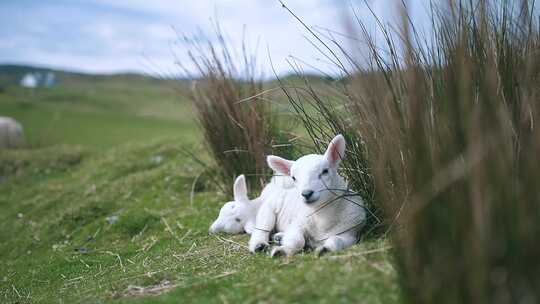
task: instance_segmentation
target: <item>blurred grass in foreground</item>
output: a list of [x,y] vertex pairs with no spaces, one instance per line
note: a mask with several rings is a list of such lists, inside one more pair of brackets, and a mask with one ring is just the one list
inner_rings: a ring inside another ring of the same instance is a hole
[[[330,93],[315,90],[308,80],[303,88],[290,89],[285,83],[282,89],[295,92],[291,103],[300,105],[297,111],[310,130],[315,142],[330,131],[342,129],[352,134],[353,143],[359,147],[359,158],[367,158],[367,163],[360,162],[347,171],[351,180],[360,180],[364,171],[373,176],[376,191],[374,206],[385,210],[384,222],[393,236],[401,282],[409,303],[540,303],[540,273],[537,260],[540,255],[540,187],[540,130],[537,125],[540,118],[540,15],[534,1],[431,1],[433,37],[423,37],[407,13],[407,0],[402,3],[402,27],[389,27],[374,15],[379,27],[375,36],[355,13],[358,31],[351,34],[354,51],[345,48],[330,34],[325,36],[308,28],[322,53],[344,76],[343,80],[332,84]],[[302,109],[305,100],[314,105],[318,115],[314,117]],[[342,111],[336,111],[333,99],[341,102]],[[357,58],[360,52],[366,57]]]

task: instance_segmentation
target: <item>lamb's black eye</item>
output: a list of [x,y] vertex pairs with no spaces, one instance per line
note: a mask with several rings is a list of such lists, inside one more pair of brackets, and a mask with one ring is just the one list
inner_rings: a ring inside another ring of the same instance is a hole
[[294,176],[292,177],[293,181],[297,182],[296,181],[296,178]]
[[236,223],[237,222],[240,222],[242,220],[239,218],[235,218]]
[[328,169],[324,169],[321,174],[324,175],[328,174],[329,173]]

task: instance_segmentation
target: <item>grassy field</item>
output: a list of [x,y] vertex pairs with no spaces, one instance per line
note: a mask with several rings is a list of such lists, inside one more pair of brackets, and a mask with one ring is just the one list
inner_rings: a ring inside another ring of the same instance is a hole
[[55,144],[81,145],[98,148],[107,148],[130,142],[144,142],[154,139],[174,136],[181,140],[194,141],[197,135],[189,105],[178,98],[178,89],[171,83],[153,81],[143,78],[129,78],[117,77],[108,81],[100,79],[71,79],[56,87],[48,89],[42,88],[34,91],[11,86],[0,94],[0,115],[11,116],[20,121],[24,126],[29,146],[40,147]]
[[0,114],[13,116],[24,124],[30,148],[11,151],[0,151],[0,295],[1,303],[180,303],[199,302],[222,303],[253,302],[396,303],[400,298],[388,242],[383,239],[367,240],[345,251],[318,259],[310,252],[287,259],[272,259],[263,254],[253,255],[246,253],[247,236],[208,235],[208,227],[227,197],[199,178],[202,169],[193,161],[182,156],[181,149],[187,148],[204,155],[189,108],[167,84],[144,80],[117,79],[109,82],[75,82],[47,90],[32,92],[9,88],[0,94]]

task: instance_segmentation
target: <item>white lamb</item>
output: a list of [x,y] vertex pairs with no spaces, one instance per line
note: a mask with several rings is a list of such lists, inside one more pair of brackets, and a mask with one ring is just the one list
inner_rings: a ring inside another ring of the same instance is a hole
[[4,117],[0,116],[0,148],[16,148],[21,147],[24,143],[23,127],[15,120],[9,117]]
[[279,246],[274,247],[270,256],[283,255],[292,255],[300,251],[305,247],[314,248],[318,256],[327,251],[338,251],[353,245],[358,241],[358,235],[365,221],[366,215],[361,197],[351,194],[345,181],[337,172],[338,166],[345,152],[345,138],[341,135],[337,135],[330,143],[324,155],[311,154],[302,157],[295,161],[291,161],[275,156],[267,156],[267,163],[276,172],[292,178],[295,187],[289,191],[275,192],[266,197],[257,215],[255,228],[252,233],[249,243],[249,251],[254,252],[261,251],[269,246],[269,237],[272,232],[277,232],[273,239],[279,241]]
[[[222,232],[230,234],[239,234],[246,233],[251,234],[255,225],[256,216],[259,209],[266,197],[285,191],[293,187],[292,182],[282,181],[283,177],[273,177],[269,184],[266,185],[260,196],[252,200],[250,200],[247,194],[247,188],[244,175],[239,175],[236,180],[233,187],[234,201],[227,202],[221,209],[218,217],[212,224],[209,229],[210,233],[215,233]],[[291,180],[289,178],[285,180]]]

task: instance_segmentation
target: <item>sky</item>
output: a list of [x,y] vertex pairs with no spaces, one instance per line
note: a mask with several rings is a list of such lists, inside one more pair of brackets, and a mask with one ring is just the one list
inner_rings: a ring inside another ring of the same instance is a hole
[[[259,64],[265,74],[271,73],[269,58],[278,74],[288,73],[291,69],[289,63],[292,58],[305,63],[305,72],[315,71],[309,66],[316,66],[325,71],[333,69],[326,60],[305,37],[310,37],[308,31],[275,0],[53,0],[0,0],[0,64],[12,63],[33,65],[93,73],[137,72],[151,74],[172,75],[180,71],[175,61],[188,62],[185,45],[178,42],[178,34],[193,35],[202,32],[212,35],[215,22],[219,23],[233,49],[240,49],[245,36],[248,47],[254,53],[256,44]],[[320,31],[328,29],[340,33],[346,33],[346,20],[351,20],[352,6],[368,27],[374,27],[375,23],[366,6],[366,1],[385,22],[395,22],[398,0],[283,0],[309,27]],[[427,0],[411,0],[409,6],[413,16],[420,24],[426,21]]]

